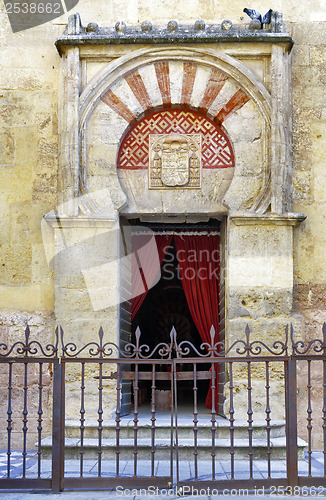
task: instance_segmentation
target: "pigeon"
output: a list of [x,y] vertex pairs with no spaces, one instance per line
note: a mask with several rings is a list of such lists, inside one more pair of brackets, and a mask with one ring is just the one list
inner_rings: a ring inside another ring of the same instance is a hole
[[262,25],[268,24],[272,21],[271,20],[272,9],[268,9],[270,10],[262,17],[260,13],[257,11],[253,9],[244,8],[243,10],[250,18],[255,20],[256,19],[260,21],[261,25],[262,28],[264,26]]

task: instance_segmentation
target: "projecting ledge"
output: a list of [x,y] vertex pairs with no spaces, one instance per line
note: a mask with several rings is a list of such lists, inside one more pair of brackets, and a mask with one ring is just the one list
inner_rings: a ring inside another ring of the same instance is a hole
[[246,214],[240,215],[242,214],[229,215],[229,220],[238,225],[262,225],[291,226],[297,226],[305,220],[307,216],[303,214],[297,213],[288,213],[283,215],[273,214],[265,214],[261,215],[253,214],[254,215]]
[[105,227],[111,226],[116,223],[117,223],[117,219],[112,217],[98,216],[68,216],[57,214],[51,213],[47,213],[43,218],[50,226],[61,229],[62,228],[76,228]]

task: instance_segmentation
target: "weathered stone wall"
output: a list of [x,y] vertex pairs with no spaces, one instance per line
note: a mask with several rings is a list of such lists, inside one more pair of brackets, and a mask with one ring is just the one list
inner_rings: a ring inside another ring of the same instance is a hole
[[[27,370],[28,391],[24,391],[25,381],[25,363],[12,363],[11,386],[9,375],[9,363],[1,363],[0,368],[0,418],[3,428],[0,438],[0,447],[6,450],[8,442],[6,429],[8,417],[7,411],[11,411],[12,428],[11,439],[12,449],[22,449],[23,443],[23,435],[22,430],[24,425],[23,420],[24,400],[26,396],[27,422],[27,449],[32,449],[38,441],[38,435],[37,428],[40,423],[39,419],[41,418],[42,432],[42,437],[48,436],[51,431],[52,407],[52,382],[53,368],[51,363],[43,363],[41,370],[42,374],[42,395],[40,399],[40,363],[28,363]],[[30,340],[40,340],[44,345],[53,344],[54,321],[52,312],[40,312],[26,313],[18,311],[8,311],[0,313],[0,335],[1,341],[10,346],[17,342],[25,342],[25,330],[28,323],[32,332]],[[11,404],[9,404],[9,391],[11,395]],[[2,345],[2,353],[5,351]]]
[[[324,48],[326,43],[325,28],[325,20],[321,17],[319,22],[305,24],[299,21],[290,27],[296,44],[293,49],[293,161],[293,210],[307,214],[307,220],[294,231],[294,314],[300,321],[302,335],[308,340],[322,337],[322,325],[326,318],[326,264],[325,241],[325,189],[326,185],[325,168],[326,152],[325,103],[326,89]],[[299,418],[302,436],[306,436],[307,400],[307,367],[301,362],[299,380]],[[313,371],[313,399],[312,406],[316,425],[321,423],[322,368],[320,363]],[[322,436],[315,433],[314,446],[320,449]]]

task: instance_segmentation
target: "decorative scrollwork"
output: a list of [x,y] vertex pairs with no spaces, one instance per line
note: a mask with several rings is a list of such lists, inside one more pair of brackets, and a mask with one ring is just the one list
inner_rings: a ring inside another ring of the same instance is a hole
[[[60,356],[64,358],[77,358],[82,356],[87,357],[105,359],[109,358],[132,359],[138,360],[183,358],[191,357],[210,358],[236,356],[256,357],[268,355],[279,356],[326,355],[326,322],[322,327],[323,337],[307,341],[295,339],[293,325],[286,326],[284,339],[276,340],[270,345],[260,340],[251,340],[251,332],[248,324],[245,330],[245,337],[235,341],[226,348],[225,342],[218,339],[214,326],[211,327],[209,334],[209,341],[203,342],[199,347],[186,339],[178,343],[177,333],[173,325],[170,334],[170,341],[158,343],[155,347],[145,344],[141,344],[141,332],[139,326],[136,330],[134,343],[128,342],[121,348],[113,342],[103,342],[104,336],[103,327],[98,330],[98,341],[92,341],[84,345],[80,346],[73,342],[65,343],[63,328],[58,326],[55,331],[55,338],[53,344],[42,345],[39,340],[30,340],[30,327],[28,325],[25,330],[25,339],[15,342],[11,347],[4,342],[0,343],[0,357],[5,358],[17,356],[22,357],[33,357],[56,358]],[[288,353],[289,347],[293,351]]]
[[311,350],[315,353],[319,355],[321,354],[326,355],[326,323],[324,323],[322,329],[323,339],[314,339],[310,341],[305,341],[307,342],[301,340],[295,341],[294,336],[294,330],[291,324],[291,335],[292,351],[293,355],[303,355],[308,354]]
[[10,348],[4,343],[0,343],[0,357],[8,357],[12,355],[28,357],[29,356],[42,356],[47,358],[56,357],[58,354],[58,327],[56,328],[55,333],[55,344],[47,344],[44,348],[39,341],[35,340],[30,341],[30,330],[29,326],[27,326],[24,333],[25,337],[24,341],[18,341],[13,344]]

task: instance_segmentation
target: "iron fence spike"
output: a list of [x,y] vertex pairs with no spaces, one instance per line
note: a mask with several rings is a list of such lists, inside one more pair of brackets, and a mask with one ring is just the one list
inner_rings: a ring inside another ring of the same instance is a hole
[[30,329],[28,325],[27,326],[25,330],[25,335],[26,347],[28,346],[29,342],[30,333]]
[[289,325],[287,324],[285,328],[285,349],[287,353],[288,345],[288,335]]
[[104,332],[102,326],[100,326],[98,336],[99,334],[99,336],[101,343],[102,343],[104,335]]
[[170,334],[171,343],[170,348],[171,351],[169,355],[170,356],[173,349],[174,348],[176,352],[177,356],[178,359],[179,355],[179,351],[177,341],[177,333],[175,328],[173,324]]
[[210,331],[211,342],[211,346],[213,347],[215,342],[215,336],[216,332],[214,326],[215,325],[212,325]]
[[137,326],[135,333],[136,342],[136,346],[139,347],[139,343],[141,334],[141,331],[139,326]]
[[245,333],[247,340],[247,341],[249,345],[250,335],[250,329],[248,324],[247,324],[245,329]]
[[64,336],[64,331],[62,327],[60,325],[60,328],[59,326],[60,332],[61,345],[62,353],[63,358],[65,353]]
[[59,328],[58,325],[55,329],[55,349],[56,353],[58,351],[59,335]]

